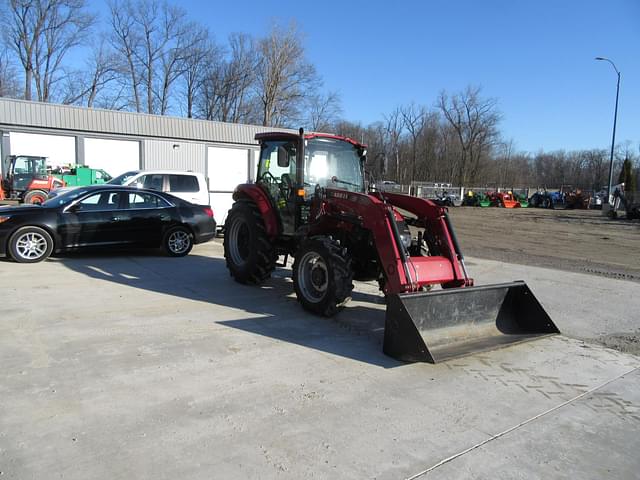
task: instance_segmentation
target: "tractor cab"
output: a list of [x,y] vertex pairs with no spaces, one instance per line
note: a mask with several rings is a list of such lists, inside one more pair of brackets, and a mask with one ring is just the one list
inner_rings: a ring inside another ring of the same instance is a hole
[[284,234],[292,234],[301,226],[308,222],[309,209],[318,191],[323,188],[340,189],[360,193],[365,193],[363,169],[366,151],[364,146],[348,138],[323,134],[314,134],[298,135],[287,133],[270,133],[255,135],[261,146],[261,151],[256,183],[263,188],[279,213]]
[[11,189],[17,191],[25,191],[34,179],[43,180],[47,180],[46,158],[33,156],[15,156],[10,158],[8,181],[11,182]]

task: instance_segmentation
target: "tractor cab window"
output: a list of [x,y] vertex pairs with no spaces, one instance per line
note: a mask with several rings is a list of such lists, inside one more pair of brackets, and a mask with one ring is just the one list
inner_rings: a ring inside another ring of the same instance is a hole
[[321,187],[344,189],[355,192],[364,192],[361,159],[357,149],[352,144],[338,139],[318,138],[312,138],[306,142],[304,175],[305,189],[308,195],[312,195],[317,185]]
[[261,155],[257,178],[257,182],[265,186],[278,205],[278,201],[286,201],[290,196],[293,189],[296,177],[296,145],[294,142],[280,141],[272,141],[264,144],[261,151]]
[[47,176],[46,163],[45,158],[38,157],[18,156],[15,161],[14,172],[16,174],[26,174],[40,176]]
[[47,179],[46,159],[42,157],[16,156],[12,167],[13,171],[12,189],[17,190],[27,190],[29,185],[33,179]]

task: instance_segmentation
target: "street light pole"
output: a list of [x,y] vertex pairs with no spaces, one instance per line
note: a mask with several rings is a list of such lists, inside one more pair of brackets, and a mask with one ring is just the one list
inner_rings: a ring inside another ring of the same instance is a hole
[[607,61],[611,64],[615,71],[617,75],[617,81],[616,96],[613,127],[612,142],[610,156],[608,183],[606,202],[611,204],[611,197],[613,170],[613,160],[615,143],[615,139],[617,119],[618,101],[619,95],[619,91],[621,75],[614,63],[610,59],[603,57],[596,57],[595,60]]

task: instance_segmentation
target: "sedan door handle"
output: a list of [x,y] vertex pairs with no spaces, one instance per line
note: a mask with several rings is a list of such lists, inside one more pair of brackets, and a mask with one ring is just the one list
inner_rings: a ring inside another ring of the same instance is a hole
[[123,220],[123,217],[113,216],[115,217],[111,217],[111,221],[118,221]]

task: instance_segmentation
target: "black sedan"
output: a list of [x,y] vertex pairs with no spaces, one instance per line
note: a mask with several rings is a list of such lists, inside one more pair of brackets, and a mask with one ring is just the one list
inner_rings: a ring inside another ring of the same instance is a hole
[[80,187],[54,197],[40,205],[0,207],[0,255],[8,255],[18,262],[31,263],[44,260],[53,252],[73,251],[85,248],[108,247],[161,248],[167,255],[177,257],[187,255],[195,244],[208,241],[215,237],[216,226],[210,206],[196,205],[162,192],[106,184],[87,187]]

